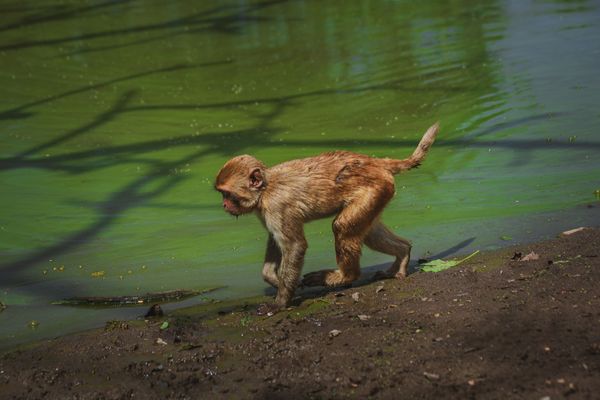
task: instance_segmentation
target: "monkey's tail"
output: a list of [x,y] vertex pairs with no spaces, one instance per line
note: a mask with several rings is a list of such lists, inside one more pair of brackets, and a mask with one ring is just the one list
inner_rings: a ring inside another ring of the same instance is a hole
[[403,160],[389,159],[383,159],[385,163],[385,168],[389,170],[394,174],[404,171],[406,171],[419,166],[424,159],[429,149],[434,142],[439,129],[439,122],[437,122],[429,128],[425,133],[411,156]]

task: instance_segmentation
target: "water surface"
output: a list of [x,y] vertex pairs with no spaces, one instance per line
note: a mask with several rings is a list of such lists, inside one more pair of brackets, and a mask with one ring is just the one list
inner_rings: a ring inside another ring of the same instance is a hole
[[[220,166],[233,155],[251,153],[269,165],[341,148],[377,156],[402,158],[410,154],[425,129],[440,120],[442,131],[423,167],[397,178],[397,195],[382,217],[394,231],[414,241],[414,258],[449,255],[542,238],[570,227],[599,224],[600,150],[600,78],[600,9],[596,1],[366,1],[340,2],[291,0],[239,1],[96,1],[92,2],[4,1],[0,6],[0,211],[0,300],[9,306],[0,316],[0,348],[96,326],[108,319],[142,315],[143,309],[95,310],[50,306],[51,301],[76,295],[119,295],[180,288],[192,289],[228,285],[214,297],[229,298],[264,293],[260,272],[266,234],[254,217],[235,219],[223,213],[211,183]],[[335,261],[329,220],[309,224],[306,229],[309,244],[305,272],[331,266]],[[363,266],[390,262],[389,257],[364,250]],[[31,320],[40,322],[36,330],[27,327]]]

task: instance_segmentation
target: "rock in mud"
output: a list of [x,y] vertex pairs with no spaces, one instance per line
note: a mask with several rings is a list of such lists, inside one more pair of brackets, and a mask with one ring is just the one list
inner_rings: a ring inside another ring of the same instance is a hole
[[146,318],[153,317],[160,317],[164,315],[163,311],[159,304],[155,304],[151,306],[145,315]]
[[329,331],[329,337],[333,338],[334,337],[339,336],[341,333],[341,331],[336,329]]

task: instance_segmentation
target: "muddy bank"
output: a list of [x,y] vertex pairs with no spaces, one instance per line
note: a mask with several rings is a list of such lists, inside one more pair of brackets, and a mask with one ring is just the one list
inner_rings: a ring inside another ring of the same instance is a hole
[[[600,389],[600,229],[590,229],[541,243],[516,246],[475,256],[462,264],[440,273],[416,273],[402,281],[389,280],[301,298],[298,306],[269,318],[255,316],[254,309],[264,298],[187,309],[152,320],[107,323],[107,328],[43,342],[0,357],[0,398],[120,399],[125,398],[257,398],[279,399],[308,398],[320,399],[365,398],[473,398],[584,399],[597,397]],[[532,252],[540,257],[518,262],[515,252],[524,257]]]

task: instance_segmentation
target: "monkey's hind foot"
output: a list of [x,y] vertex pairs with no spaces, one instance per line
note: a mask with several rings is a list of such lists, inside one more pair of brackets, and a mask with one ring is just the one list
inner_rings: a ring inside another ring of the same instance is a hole
[[389,279],[394,279],[392,278],[401,279],[406,278],[407,275],[406,272],[398,272],[382,271],[378,271],[373,275],[372,279],[373,281]]
[[351,284],[352,282],[358,278],[358,276],[354,277],[349,277],[345,276],[338,270],[323,270],[319,271],[313,272],[304,275],[302,282],[303,286],[323,286],[332,287],[347,286]]

